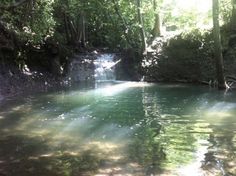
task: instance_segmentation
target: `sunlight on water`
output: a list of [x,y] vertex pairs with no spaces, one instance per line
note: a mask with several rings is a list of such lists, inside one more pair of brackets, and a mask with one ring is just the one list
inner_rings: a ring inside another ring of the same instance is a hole
[[207,147],[208,149],[206,142],[207,141],[201,140],[197,142],[205,145],[199,147],[195,153],[195,156],[196,160],[189,164],[185,166],[183,166],[179,169],[178,170],[177,172],[182,176],[203,176],[204,174],[203,170],[201,168],[201,164],[203,163],[200,163],[204,160],[205,154],[206,152],[207,154]]
[[214,118],[212,119],[216,121],[223,120],[226,118],[229,118],[235,116],[234,112],[236,111],[234,111],[236,108],[236,103],[229,103],[223,102],[219,102],[210,107],[205,110],[205,112],[204,116],[207,118]]
[[0,107],[0,173],[11,176],[16,175],[38,176],[45,175],[55,175],[59,176],[74,175],[122,175],[138,176],[165,175],[198,176],[209,175],[236,174],[236,118],[236,94],[226,95],[212,92],[205,88],[182,85],[161,85],[133,82],[114,82],[112,83],[96,83],[96,89],[91,88],[48,93],[7,102]]
[[227,112],[213,111],[210,112],[207,112],[206,115],[206,117],[222,117],[222,118],[226,117],[230,117],[233,115]]
[[150,86],[152,85],[144,82],[123,82],[125,83],[120,83],[116,85],[106,86],[108,87],[97,89],[96,92],[98,93],[105,96],[111,96],[121,92],[129,88],[139,87],[143,87]]

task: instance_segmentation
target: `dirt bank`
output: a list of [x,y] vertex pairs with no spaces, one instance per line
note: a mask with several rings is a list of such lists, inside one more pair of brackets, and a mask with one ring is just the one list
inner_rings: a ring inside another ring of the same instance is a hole
[[17,67],[13,66],[9,66],[0,65],[0,101],[3,101],[4,99],[25,94],[33,93],[38,92],[43,92],[56,87],[62,87],[69,86],[69,82],[64,77],[60,76],[54,76],[51,73],[43,71],[32,71],[32,72],[28,70],[20,71]]

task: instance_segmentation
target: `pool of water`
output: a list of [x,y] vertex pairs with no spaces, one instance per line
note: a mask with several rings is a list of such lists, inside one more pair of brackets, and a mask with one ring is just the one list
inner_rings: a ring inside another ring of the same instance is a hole
[[236,175],[236,93],[219,91],[205,87],[176,84],[169,85],[165,84],[154,84],[130,82],[106,82],[67,90],[63,90],[16,98],[1,103],[0,110],[0,176],[7,176],[91,176],[135,176],[168,175],[192,176],[211,175]]

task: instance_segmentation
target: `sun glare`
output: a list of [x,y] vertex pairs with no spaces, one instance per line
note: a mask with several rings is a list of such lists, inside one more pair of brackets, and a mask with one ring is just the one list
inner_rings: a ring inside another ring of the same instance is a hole
[[[205,29],[209,29],[213,27],[211,16],[208,15],[211,15],[212,5],[212,0],[165,0],[162,7],[166,7],[171,6],[172,8],[171,13],[172,17],[176,17],[177,19],[181,19],[186,22],[183,24],[179,25],[183,27],[179,28],[179,30],[186,30],[196,27],[194,28]],[[177,21],[176,23],[177,24],[178,27]]]
[[118,84],[105,87],[106,88],[97,89],[97,92],[100,93],[105,96],[111,96],[123,91],[129,88],[136,87],[145,87],[150,86],[152,85],[144,82],[126,82]]
[[186,10],[195,8],[199,13],[204,13],[208,12],[211,8],[212,4],[212,1],[210,0],[177,0],[177,7],[180,9]]

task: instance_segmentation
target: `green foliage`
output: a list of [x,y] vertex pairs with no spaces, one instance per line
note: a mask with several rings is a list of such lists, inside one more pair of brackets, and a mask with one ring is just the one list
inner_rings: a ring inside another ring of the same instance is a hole
[[225,24],[229,23],[231,18],[232,12],[232,0],[219,0],[220,6],[220,15],[222,23],[226,23]]
[[[28,1],[19,7],[16,8],[12,10],[6,10],[1,16],[1,17],[5,23],[6,22],[8,26],[19,34],[21,38],[22,39],[34,44],[39,43],[47,36],[52,36],[54,31],[53,30],[55,23],[55,22],[52,15],[52,1],[50,0],[43,0],[45,1],[36,0],[34,1]],[[4,0],[6,6],[11,4],[10,1]]]
[[[63,24],[63,13],[69,14],[72,19],[78,21],[80,13],[85,13],[87,22],[88,33],[92,43],[99,41],[105,44],[122,43],[124,44],[125,40],[122,35],[121,22],[117,16],[114,9],[114,4],[112,1],[102,0],[101,1],[93,0],[84,1],[70,0],[63,1],[59,0],[52,1],[48,0],[43,1],[41,0],[35,0],[27,2],[20,8],[18,8],[12,12],[5,11],[2,18],[9,22],[9,24],[20,32],[25,32],[27,36],[32,38],[32,40],[38,42],[46,34],[52,35],[55,24],[58,26]],[[143,0],[142,3],[142,13],[144,18],[146,33],[150,34],[154,24],[155,13],[161,13],[164,25],[176,25],[180,28],[187,27],[196,27],[196,23],[203,14],[199,14],[196,8],[184,9],[180,9],[177,5],[177,0],[164,1],[162,0],[156,0],[157,6],[155,10],[153,6],[153,1]],[[136,1],[120,0],[114,0],[118,5],[121,14],[129,26],[128,33],[134,40],[138,35],[138,27],[136,9]],[[231,13],[232,7],[230,0],[221,0],[221,15],[223,21],[228,22]],[[13,1],[7,0],[3,0],[1,5],[8,5]],[[205,14],[205,22],[211,20],[211,15]],[[54,17],[52,13],[52,12],[54,12]]]
[[54,30],[55,21],[54,21],[52,12],[53,10],[52,5],[52,1],[50,0],[43,0],[45,1],[40,1],[35,4],[35,9],[29,22],[28,25],[32,32],[31,31],[30,37],[32,37],[32,42],[39,42],[43,40],[45,36],[46,37],[53,36]]
[[[26,40],[32,43],[39,43],[43,41],[46,36],[49,37],[53,36],[61,43],[66,44],[66,32],[64,18],[64,14],[68,15],[71,21],[80,26],[80,18],[82,13],[85,17],[86,28],[86,40],[90,46],[99,46],[115,48],[120,47],[125,48],[130,47],[125,34],[126,33],[132,42],[137,46],[141,45],[139,30],[139,26],[137,18],[137,6],[136,1],[120,0],[109,1],[107,0],[87,0],[89,1],[81,0],[82,1],[74,0],[57,0],[53,1],[49,0],[33,0],[27,2],[11,11],[4,11],[4,13],[0,14],[3,21],[7,22],[9,27],[15,30]],[[160,0],[156,0],[156,6],[153,1],[143,0],[141,10],[144,20],[145,31],[148,38],[151,37],[151,33],[155,22],[155,14],[160,12],[164,26],[170,26],[176,25],[180,29],[193,29],[199,26],[199,20],[203,24],[207,24],[211,19],[211,8],[208,14],[200,14],[196,8],[183,9],[178,6],[178,0],[172,0],[166,1]],[[221,0],[221,14],[223,22],[229,22],[232,8],[230,0]],[[5,6],[9,5],[13,2],[9,0],[3,0],[1,4]],[[117,6],[120,14],[124,21],[121,20],[115,9],[115,3]]]
[[148,79],[150,79],[158,81],[162,80],[167,81],[186,81],[191,82],[206,81],[213,80],[215,76],[213,54],[213,45],[211,33],[207,31],[194,30],[188,33],[183,33],[169,40],[163,47],[161,53],[157,53],[160,55],[153,57],[149,57],[144,60],[144,63],[153,63],[150,65],[144,65],[144,69],[147,75]]
[[[142,45],[140,30],[140,25],[138,21],[137,6],[137,1],[119,0],[53,0],[30,0],[13,9],[4,10],[0,12],[1,21],[6,23],[7,28],[13,30],[19,37],[23,41],[23,45],[30,46],[41,50],[46,43],[45,41],[49,38],[55,43],[55,46],[62,45],[63,51],[75,50],[80,52],[80,49],[86,47],[90,48],[95,47],[107,47],[111,49],[125,49],[132,48],[136,51],[140,50]],[[164,55],[170,56],[170,58],[177,56],[181,59],[183,65],[191,64],[197,66],[194,68],[199,68],[198,73],[200,69],[201,58],[206,58],[205,54],[210,52],[211,44],[209,39],[198,30],[194,30],[204,25],[209,26],[212,22],[212,15],[211,7],[202,13],[195,7],[184,8],[178,5],[179,0],[157,0],[153,1],[147,0],[141,0],[141,12],[143,16],[145,33],[148,41],[152,40],[152,32],[154,27],[156,13],[160,15],[163,27],[176,27],[179,31],[183,30],[188,31],[193,30],[189,33],[183,33],[179,36],[172,39],[164,50]],[[221,0],[221,18],[224,23],[228,23],[231,16],[232,5],[230,0]],[[6,0],[2,0],[0,7],[8,6],[17,1]],[[18,60],[24,60],[25,54],[22,47],[18,53]],[[84,41],[86,45],[81,45],[81,31],[83,31]],[[228,41],[227,36],[223,36],[224,46]],[[197,59],[187,59],[195,55]],[[84,20],[84,26],[82,26],[82,17]],[[168,58],[162,62],[167,62]],[[72,43],[69,39],[73,39]],[[175,62],[173,60],[173,68]],[[71,35],[68,37],[68,32]],[[156,66],[154,63],[153,68]]]

